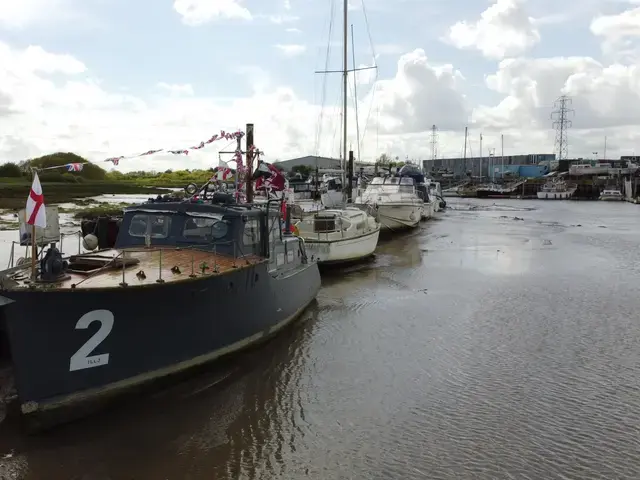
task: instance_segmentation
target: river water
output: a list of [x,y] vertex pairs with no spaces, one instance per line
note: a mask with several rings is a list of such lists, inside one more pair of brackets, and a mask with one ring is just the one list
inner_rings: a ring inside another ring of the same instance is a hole
[[157,393],[133,399],[117,409],[38,437],[26,437],[7,424],[0,431],[0,478],[39,480],[74,479],[90,480],[311,479],[640,479],[640,322],[638,318],[640,274],[638,207],[627,203],[448,199],[451,209],[415,232],[381,242],[375,261],[325,278],[317,301],[298,324],[264,346],[216,366],[203,375]]

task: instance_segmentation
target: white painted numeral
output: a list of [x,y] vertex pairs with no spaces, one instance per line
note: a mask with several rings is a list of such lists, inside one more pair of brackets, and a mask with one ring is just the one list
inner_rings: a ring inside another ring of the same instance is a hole
[[93,350],[99,346],[107,337],[110,333],[113,327],[114,321],[114,317],[113,313],[107,310],[95,310],[85,314],[78,320],[75,329],[87,329],[90,324],[96,321],[100,322],[101,325],[99,329],[70,359],[70,366],[69,371],[75,371],[109,364],[109,353],[91,356],[89,356]]

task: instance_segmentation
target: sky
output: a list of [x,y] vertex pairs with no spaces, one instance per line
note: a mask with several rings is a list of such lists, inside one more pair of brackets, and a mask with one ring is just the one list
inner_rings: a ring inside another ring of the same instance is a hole
[[[122,171],[212,167],[218,164],[219,152],[232,148],[229,141],[217,141],[190,155],[160,154],[122,160],[117,167],[103,160],[116,156],[130,156],[155,149],[180,150],[194,146],[222,130],[230,132],[255,124],[255,143],[268,163],[306,155],[340,156],[341,74],[316,72],[342,69],[343,23],[340,0],[22,0],[0,2],[0,162],[18,161],[58,151],[72,151],[106,168]],[[551,118],[555,102],[562,94],[570,97],[572,125],[568,133],[569,157],[602,158],[612,158],[635,153],[640,140],[640,0],[348,0],[348,69],[374,67],[349,74],[347,117],[349,147],[363,161],[372,161],[384,152],[392,157],[419,159],[432,158],[432,125],[437,125],[437,157],[461,156],[464,146],[464,131],[468,128],[468,155],[543,153],[553,153],[555,135]]]

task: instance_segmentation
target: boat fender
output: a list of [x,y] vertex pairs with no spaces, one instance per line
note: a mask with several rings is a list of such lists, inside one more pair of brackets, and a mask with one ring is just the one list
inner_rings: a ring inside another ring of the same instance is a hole
[[95,250],[98,246],[98,239],[96,235],[92,234],[89,234],[84,237],[83,238],[83,246],[86,250],[91,251]]

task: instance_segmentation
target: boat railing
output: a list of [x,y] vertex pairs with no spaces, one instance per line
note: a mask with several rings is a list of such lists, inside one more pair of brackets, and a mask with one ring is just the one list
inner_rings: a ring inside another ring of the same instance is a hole
[[[21,247],[19,240],[11,242],[10,254],[7,269],[22,265],[22,263],[31,258],[31,249],[29,245],[25,246],[25,257],[19,257],[16,262],[15,256],[16,254],[16,246]],[[68,237],[77,237],[77,253],[78,255],[82,253],[82,232],[80,231],[70,233],[61,233],[58,242],[60,251],[63,252],[64,239]],[[44,248],[42,248],[38,256],[41,260],[45,253]]]
[[217,247],[222,245],[226,246],[233,245],[233,268],[237,268],[239,263],[243,258],[246,265],[251,265],[245,255],[240,244],[236,238],[225,242],[220,242],[213,245],[213,266],[209,267],[205,261],[196,266],[195,252],[204,250],[202,245],[193,245],[182,247],[173,247],[169,248],[165,247],[151,250],[147,247],[141,248],[128,248],[121,250],[118,254],[103,265],[89,273],[87,276],[77,283],[71,285],[71,288],[75,288],[87,280],[106,270],[121,266],[122,276],[119,286],[126,287],[129,285],[126,280],[127,268],[134,264],[126,261],[130,255],[136,253],[147,253],[158,255],[158,266],[156,283],[164,283],[165,281],[162,276],[163,264],[163,252],[167,250],[181,250],[179,251],[191,250],[191,255],[190,278],[196,278],[198,270],[202,275],[209,270],[214,273],[220,273],[219,266],[217,262]]
[[380,197],[384,198],[383,203],[386,201],[390,202],[405,201],[414,201],[417,199],[422,199],[418,192],[411,192],[413,193],[394,191],[396,192],[385,192],[381,191],[375,192],[371,191],[365,193],[362,197],[364,203],[370,203],[370,197]]

